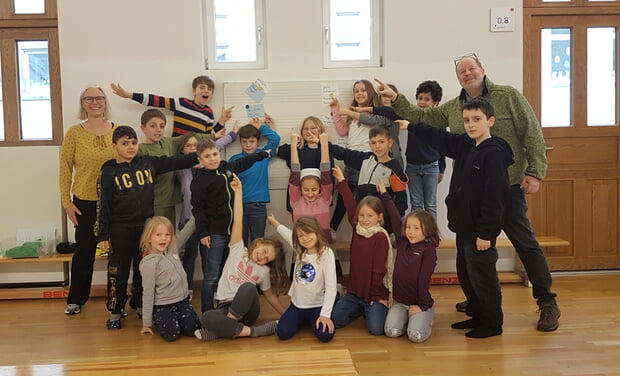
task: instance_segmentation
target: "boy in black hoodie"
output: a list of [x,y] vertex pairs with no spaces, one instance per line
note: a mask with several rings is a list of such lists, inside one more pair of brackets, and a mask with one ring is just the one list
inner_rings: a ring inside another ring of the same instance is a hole
[[496,270],[498,256],[495,243],[503,224],[503,215],[509,189],[507,167],[513,163],[513,154],[507,142],[500,138],[491,136],[490,129],[495,121],[493,106],[486,100],[479,97],[466,103],[463,107],[464,124],[467,134],[454,134],[423,124],[410,124],[406,120],[399,121],[402,129],[408,129],[410,137],[418,137],[426,141],[441,153],[455,160],[449,193],[446,199],[448,211],[448,227],[456,233],[457,255],[457,273],[460,285],[468,300],[467,313],[472,318],[452,325],[453,329],[471,329],[465,336],[472,338],[484,338],[502,334],[503,314],[501,307],[501,291]]
[[95,230],[98,235],[98,248],[108,252],[107,293],[107,307],[111,314],[106,323],[107,329],[121,329],[120,319],[127,299],[127,285],[130,268],[133,262],[133,274],[131,306],[139,309],[142,305],[142,291],[140,273],[138,267],[141,259],[139,241],[146,220],[154,215],[154,179],[155,175],[174,170],[190,168],[197,163],[196,153],[171,157],[159,157],[138,155],[138,142],[135,130],[127,126],[120,126],[114,130],[112,139],[113,147],[118,154],[117,158],[103,163],[98,183],[99,197]]
[[207,247],[206,257],[202,257],[203,279],[201,293],[201,313],[213,309],[213,300],[217,282],[220,277],[228,252],[233,211],[232,206],[234,193],[229,186],[232,173],[238,174],[248,169],[256,162],[270,157],[270,150],[249,154],[233,161],[221,160],[219,151],[214,141],[207,139],[201,139],[197,147],[198,160],[203,167],[197,170],[190,187],[192,210],[196,223],[196,231],[202,245]]

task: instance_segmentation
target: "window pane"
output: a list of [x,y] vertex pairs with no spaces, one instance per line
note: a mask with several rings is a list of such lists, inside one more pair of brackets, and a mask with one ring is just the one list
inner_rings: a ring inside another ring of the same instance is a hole
[[52,127],[50,93],[49,65],[48,60],[48,41],[17,41],[19,83],[19,95],[20,135],[22,140],[47,140],[52,139]]
[[14,14],[45,14],[45,0],[14,0]]
[[615,50],[617,29],[613,27],[588,27],[587,33],[587,124],[594,126],[614,125],[617,124],[617,115],[616,111],[618,98],[617,97],[616,76],[617,72],[616,49]]
[[221,62],[253,62],[257,60],[256,43],[256,39],[255,0],[215,0],[215,21],[216,61]]
[[567,28],[547,28],[541,30],[541,126],[546,127],[569,126],[571,123],[571,29]]
[[570,2],[573,0],[542,0],[542,2]]
[[372,46],[372,25],[371,0],[331,0],[330,5],[330,50],[331,60],[335,61],[368,60],[371,58]]

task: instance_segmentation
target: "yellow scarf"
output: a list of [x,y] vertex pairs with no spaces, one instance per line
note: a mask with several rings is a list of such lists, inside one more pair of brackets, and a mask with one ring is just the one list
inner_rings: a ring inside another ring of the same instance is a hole
[[385,228],[378,224],[371,227],[365,229],[358,223],[356,226],[356,233],[361,236],[368,238],[381,231],[386,237],[388,245],[388,256],[386,262],[386,267],[387,271],[384,277],[383,282],[384,286],[388,289],[391,294],[392,290],[392,278],[393,274],[395,257],[394,250],[392,246],[390,237],[389,233],[385,229]]

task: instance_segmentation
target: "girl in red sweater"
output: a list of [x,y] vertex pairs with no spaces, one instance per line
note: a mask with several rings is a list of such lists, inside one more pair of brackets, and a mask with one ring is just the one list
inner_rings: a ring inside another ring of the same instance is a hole
[[380,198],[372,196],[365,197],[357,204],[340,168],[336,166],[332,171],[337,183],[336,187],[342,196],[347,212],[349,221],[354,230],[351,241],[350,271],[347,286],[347,293],[336,303],[332,312],[332,320],[337,329],[343,327],[362,315],[366,317],[368,331],[374,335],[383,335],[388,303],[389,292],[384,283],[387,272],[386,263],[387,259],[394,260],[389,235],[382,225],[384,209]]

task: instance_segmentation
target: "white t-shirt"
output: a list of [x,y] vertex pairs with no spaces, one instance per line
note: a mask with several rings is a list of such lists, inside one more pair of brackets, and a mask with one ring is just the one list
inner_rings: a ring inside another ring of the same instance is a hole
[[269,270],[268,266],[256,264],[248,258],[246,249],[243,244],[243,240],[231,245],[229,254],[224,266],[222,274],[220,278],[215,296],[215,300],[223,301],[232,300],[241,285],[247,282],[260,286],[261,290],[264,291],[271,289]]

